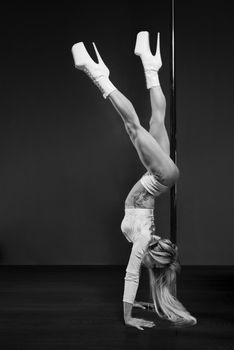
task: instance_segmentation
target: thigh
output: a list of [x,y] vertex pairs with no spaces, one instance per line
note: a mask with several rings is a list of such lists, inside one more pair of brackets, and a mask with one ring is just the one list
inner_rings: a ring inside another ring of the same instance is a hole
[[172,178],[176,170],[176,166],[170,157],[161,147],[155,138],[147,131],[143,127],[139,127],[136,133],[135,139],[133,141],[139,155],[139,157],[146,169],[152,173],[152,174],[156,175],[158,179],[162,184],[167,185],[171,184]]
[[170,154],[170,143],[168,135],[164,122],[160,122],[156,121],[152,118],[151,117],[150,123],[149,132],[158,143],[164,152],[168,155]]

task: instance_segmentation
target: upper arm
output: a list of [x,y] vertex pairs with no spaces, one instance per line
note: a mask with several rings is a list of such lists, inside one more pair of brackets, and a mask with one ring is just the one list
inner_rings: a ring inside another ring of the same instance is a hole
[[135,241],[133,245],[131,253],[126,271],[132,274],[139,275],[140,268],[141,266],[142,260],[147,249],[150,239],[150,235],[143,235]]

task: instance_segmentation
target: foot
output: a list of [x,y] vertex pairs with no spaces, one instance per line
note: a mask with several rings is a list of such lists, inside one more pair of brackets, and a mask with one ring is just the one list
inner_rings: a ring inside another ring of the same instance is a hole
[[91,79],[95,81],[99,79],[100,77],[104,77],[108,78],[110,73],[109,74],[109,69],[107,68],[100,55],[94,43],[93,44],[97,56],[98,62],[97,64],[90,56],[87,51],[83,42],[80,42],[73,45],[72,50],[75,66],[76,68],[81,70],[85,72]]
[[97,56],[98,62],[97,64],[89,55],[85,47],[83,41],[78,43],[74,44],[72,48],[72,52],[76,68],[81,70],[85,72],[91,79],[95,85],[99,88],[102,93],[104,98],[110,95],[116,89],[109,79],[109,74],[110,74],[109,70],[106,66],[101,57],[94,43],[93,44]]
[[162,64],[160,49],[160,33],[157,34],[157,44],[156,51],[155,55],[153,55],[150,49],[149,38],[149,33],[150,32],[144,31],[137,33],[137,36],[135,48],[134,53],[141,58],[143,65],[145,70],[152,70],[157,71],[161,68]]

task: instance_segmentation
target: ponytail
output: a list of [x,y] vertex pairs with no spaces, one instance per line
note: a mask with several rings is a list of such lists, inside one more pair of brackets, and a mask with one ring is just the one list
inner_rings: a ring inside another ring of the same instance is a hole
[[176,298],[176,269],[176,265],[171,264],[173,265],[165,268],[148,269],[149,271],[150,287],[155,309],[156,313],[162,318],[166,318],[171,321],[176,323],[189,322],[196,323],[196,319],[192,316]]

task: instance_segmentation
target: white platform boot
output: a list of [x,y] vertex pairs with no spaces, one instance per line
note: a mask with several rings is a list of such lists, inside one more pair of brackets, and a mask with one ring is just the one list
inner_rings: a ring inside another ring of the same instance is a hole
[[158,72],[162,65],[161,55],[160,50],[160,33],[158,33],[157,38],[157,44],[156,51],[155,55],[153,55],[150,49],[149,38],[149,33],[146,31],[142,31],[137,34],[137,36],[135,48],[134,53],[138,56],[140,56],[143,66],[145,74],[146,80],[147,89],[149,89],[154,86],[158,86],[160,85],[158,76]]
[[91,79],[94,83],[101,91],[105,99],[111,92],[113,92],[116,88],[109,79],[109,74],[110,74],[109,70],[103,61],[96,47],[95,43],[93,43],[94,48],[98,59],[98,64],[93,60],[88,53],[83,42],[79,42],[72,46],[72,52],[74,60],[75,66],[76,68],[85,72]]

